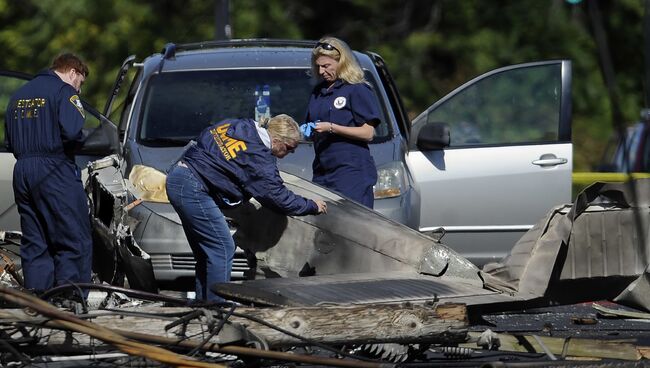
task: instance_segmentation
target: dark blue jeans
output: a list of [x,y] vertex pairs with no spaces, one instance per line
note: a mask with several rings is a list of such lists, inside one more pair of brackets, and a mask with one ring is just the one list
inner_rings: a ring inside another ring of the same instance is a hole
[[212,301],[224,301],[209,289],[214,283],[229,282],[235,248],[226,219],[218,206],[203,185],[189,168],[176,165],[167,176],[166,187],[168,198],[181,219],[184,231],[194,254],[196,261],[195,273],[196,277],[196,298]]

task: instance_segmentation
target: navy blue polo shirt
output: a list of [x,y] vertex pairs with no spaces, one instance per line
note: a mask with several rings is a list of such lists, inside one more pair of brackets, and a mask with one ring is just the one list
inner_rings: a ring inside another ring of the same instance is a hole
[[318,207],[314,201],[295,194],[286,188],[277,168],[277,160],[259,136],[254,119],[226,119],[204,129],[197,138],[197,144],[190,147],[184,155],[183,160],[203,183],[220,207],[231,207],[253,197],[263,205],[285,214],[295,215],[318,214]]
[[73,87],[63,81],[52,70],[46,70],[41,72],[33,79],[16,91],[9,102],[6,113],[6,142],[9,150],[18,159],[28,157],[58,157],[71,159],[75,147],[82,138],[82,129],[85,119],[85,113],[77,93]]
[[[315,158],[313,164],[313,181],[333,189],[348,188],[350,184],[359,185],[375,185],[377,178],[376,167],[370,154],[367,142],[347,138],[336,134],[322,133],[315,133],[314,138]],[[375,127],[380,121],[379,108],[371,88],[367,83],[349,84],[338,79],[329,89],[326,82],[317,85],[313,91],[309,101],[306,121],[316,121],[331,122],[338,125],[354,127],[362,126],[365,122]],[[339,190],[344,194],[349,194]]]

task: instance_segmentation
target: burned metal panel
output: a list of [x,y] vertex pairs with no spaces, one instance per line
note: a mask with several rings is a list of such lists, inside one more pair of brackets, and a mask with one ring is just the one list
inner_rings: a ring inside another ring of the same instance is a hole
[[134,239],[131,231],[132,219],[128,216],[129,202],[135,198],[127,191],[128,186],[121,175],[119,158],[114,155],[90,163],[88,167],[88,178],[86,189],[91,205],[91,222],[93,229],[93,268],[101,280],[113,284],[121,284],[125,274],[130,286],[135,289],[156,292],[157,288],[149,255],[140,248]]
[[416,271],[434,275],[447,275],[461,277],[482,284],[477,267],[446,246],[416,231],[389,219],[359,204],[341,197],[319,186],[292,175],[281,173],[288,188],[297,194],[309,198],[318,198],[328,201],[328,211],[327,215],[297,217],[285,216],[261,206],[254,200],[233,210],[223,211],[239,225],[235,240],[238,246],[255,253],[258,261],[258,273],[265,277],[288,277],[384,271]]
[[650,271],[647,267],[642,274],[636,279],[633,281],[613,299],[615,302],[635,308],[647,311],[650,311]]
[[[535,255],[539,248],[538,243],[543,238],[550,228],[556,227],[558,222],[568,211],[567,206],[560,206],[553,209],[527,232],[522,237],[515,245],[508,255],[499,262],[486,264],[483,268],[483,271],[500,279],[519,290],[519,283],[527,269],[531,260]],[[560,242],[554,241],[550,245],[554,251],[559,251]]]
[[[636,196],[631,195],[629,184],[596,183],[580,194],[573,206],[562,206],[554,209],[516,244],[510,254],[499,263],[485,265],[483,271],[507,281],[521,293],[529,293],[548,296],[567,302],[599,298],[614,298],[628,284],[645,270],[648,264],[648,251],[650,245],[646,236],[648,232],[650,208],[650,179],[635,180],[632,186],[636,188]],[[637,228],[637,224],[641,225],[640,232]]]
[[216,284],[212,288],[216,293],[230,299],[251,303],[276,306],[304,306],[400,303],[409,302],[413,303],[454,302],[472,305],[515,302],[524,300],[517,296],[498,291],[491,291],[461,278],[429,276],[407,271],[408,272],[390,272],[336,275],[244,281],[239,283],[230,283]]

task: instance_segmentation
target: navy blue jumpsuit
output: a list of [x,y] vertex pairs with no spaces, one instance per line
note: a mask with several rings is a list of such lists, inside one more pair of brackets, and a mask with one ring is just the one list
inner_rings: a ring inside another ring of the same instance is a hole
[[229,281],[235,249],[235,244],[230,234],[228,225],[220,209],[234,207],[253,197],[263,205],[284,214],[297,215],[318,214],[318,207],[315,202],[295,194],[286,188],[279,174],[276,158],[262,140],[257,130],[255,121],[248,119],[227,119],[219,122],[205,129],[197,138],[197,144],[188,149],[180,162],[172,168],[167,177],[166,188],[170,202],[178,214],[196,260],[196,298],[217,301],[222,300],[209,287],[216,283]]
[[[377,171],[367,143],[363,141],[351,139],[336,134],[322,133],[315,133],[314,138],[315,158],[313,162],[313,181],[337,192],[368,207],[373,209],[374,199],[373,187],[377,180]],[[378,107],[370,86],[364,83],[354,84],[348,84],[339,79],[329,89],[327,81],[315,86],[309,101],[306,121],[322,121],[349,127],[361,126],[365,123],[376,126],[380,120]]]
[[85,115],[81,102],[74,88],[60,79],[53,71],[47,70],[41,72],[17,91],[11,98],[6,111],[6,141],[8,149],[17,159],[13,174],[13,189],[21,222],[22,238],[20,252],[26,288],[40,291],[64,284],[90,281],[92,262],[92,243],[89,210],[79,171],[74,161],[74,151],[80,144]]

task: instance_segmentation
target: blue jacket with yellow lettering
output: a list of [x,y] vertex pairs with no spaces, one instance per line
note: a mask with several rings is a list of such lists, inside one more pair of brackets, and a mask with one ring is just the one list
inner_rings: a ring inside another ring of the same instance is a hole
[[6,134],[5,138],[8,150],[13,153],[17,159],[36,156],[47,157],[58,157],[72,159],[73,151],[82,139],[82,128],[84,124],[85,114],[80,100],[74,88],[63,81],[52,70],[46,70],[41,72],[33,79],[16,91],[12,96],[6,110]]
[[271,150],[265,146],[257,132],[254,119],[226,119],[204,129],[197,138],[197,144],[190,147],[182,159],[201,180],[220,206],[231,207],[253,197],[263,205],[288,215],[318,214],[318,208],[315,202],[295,194],[286,188],[277,168],[277,158],[271,154]]

